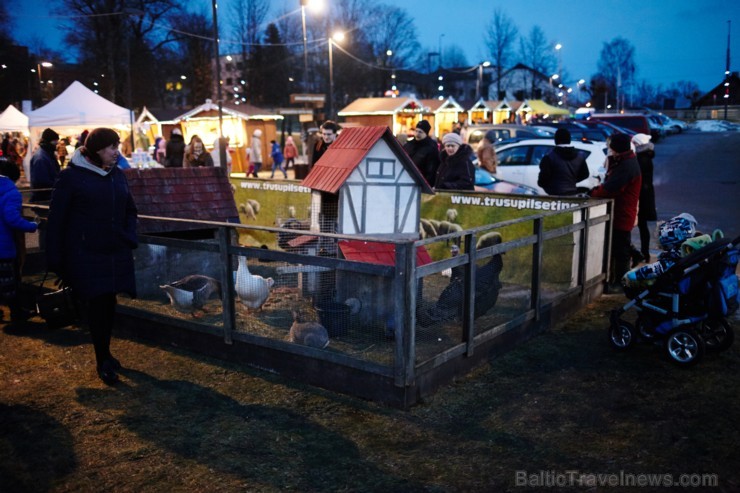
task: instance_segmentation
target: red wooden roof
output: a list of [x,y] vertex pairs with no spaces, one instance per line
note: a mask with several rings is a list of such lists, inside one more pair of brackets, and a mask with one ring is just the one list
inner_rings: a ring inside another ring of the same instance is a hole
[[[395,266],[395,245],[391,243],[368,242],[359,240],[340,240],[338,243],[339,248],[346,259],[363,262],[391,266]],[[424,246],[418,246],[416,254],[416,266],[422,266],[431,263],[432,259]]]
[[[222,167],[199,167],[197,168],[173,168],[131,169],[125,170],[130,189],[140,215],[144,215],[238,223],[239,217],[230,183]],[[199,229],[210,229],[206,226],[177,222],[170,222],[139,219],[139,233],[145,233]]]
[[336,194],[346,180],[380,138],[384,140],[422,189],[422,192],[432,194],[434,193],[416,166],[392,134],[387,126],[346,127],[313,167],[311,171],[300,185],[313,189]]

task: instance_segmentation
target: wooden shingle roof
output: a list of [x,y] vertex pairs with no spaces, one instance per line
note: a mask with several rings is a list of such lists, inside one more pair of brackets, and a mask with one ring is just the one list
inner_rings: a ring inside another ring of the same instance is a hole
[[[200,167],[198,168],[172,168],[132,169],[125,170],[130,189],[140,215],[225,222],[240,222],[231,186],[223,168],[213,167]],[[208,226],[186,223],[149,220],[139,218],[139,233],[150,233],[199,229],[207,229]]]
[[362,161],[375,144],[381,139],[385,141],[407,170],[414,178],[424,193],[434,194],[432,189],[416,166],[400,145],[387,126],[369,126],[365,127],[357,127],[345,128],[313,167],[311,171],[300,185],[313,189],[336,194],[354,170]]
[[[368,242],[360,240],[339,240],[338,245],[344,257],[349,260],[391,266],[395,266],[395,245],[391,243],[372,242]],[[422,266],[431,263],[432,259],[424,245],[416,248],[416,266]]]

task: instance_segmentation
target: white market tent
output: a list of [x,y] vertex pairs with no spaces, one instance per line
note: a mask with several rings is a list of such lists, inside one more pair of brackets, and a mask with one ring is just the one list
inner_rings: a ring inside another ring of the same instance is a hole
[[[133,122],[133,114],[130,110],[115,104],[90,90],[78,81],[74,81],[68,88],[47,104],[29,113],[30,142],[29,149],[35,149],[35,144],[40,140],[40,136],[45,128],[51,128],[62,136],[72,136],[81,134],[85,130],[91,130],[97,127],[107,127],[119,130],[130,130]],[[30,151],[23,163],[27,173],[30,162]]]
[[61,134],[72,134],[65,129],[72,128],[79,128],[91,130],[97,127],[108,127],[122,129],[129,129],[133,121],[132,114],[130,110],[120,106],[96,94],[79,82],[75,81],[57,97],[47,104],[29,113],[29,125],[32,130],[40,128],[39,134],[46,127],[52,128]]
[[9,105],[1,115],[0,113],[0,132],[20,132],[24,134],[29,134],[29,118],[19,110],[12,105]]

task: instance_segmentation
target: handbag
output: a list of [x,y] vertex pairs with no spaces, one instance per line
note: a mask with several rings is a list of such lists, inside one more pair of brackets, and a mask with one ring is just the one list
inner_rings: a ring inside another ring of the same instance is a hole
[[76,323],[78,319],[78,315],[76,307],[70,287],[66,287],[50,292],[43,292],[43,285],[48,275],[47,271],[39,287],[39,292],[36,298],[36,307],[38,315],[45,320],[48,328],[62,328]]

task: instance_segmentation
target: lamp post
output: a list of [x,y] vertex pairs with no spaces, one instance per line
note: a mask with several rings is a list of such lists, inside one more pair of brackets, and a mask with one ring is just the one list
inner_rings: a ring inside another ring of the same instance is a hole
[[557,74],[552,74],[549,79],[550,86],[551,88],[551,90],[554,94],[555,89],[553,83],[554,80],[558,80],[560,76],[556,73]]
[[438,62],[438,70],[441,70],[442,60],[442,38],[446,35],[441,33],[438,37],[438,57],[439,55]]
[[344,40],[344,32],[338,31],[328,38],[329,62],[329,83],[328,112],[327,119],[333,119],[334,115],[334,89],[333,66],[333,43]]
[[223,100],[221,80],[220,49],[220,39],[218,31],[218,18],[217,14],[218,10],[217,0],[212,0],[213,33],[214,43],[214,51],[216,72],[217,94],[218,111],[219,145],[219,161],[225,170],[226,168],[226,151],[225,140],[223,132]]
[[[557,72],[558,74],[562,74],[562,60],[561,51],[562,47],[563,47],[561,43],[557,43],[554,47],[555,50],[558,58],[558,68]],[[561,79],[561,84],[557,87],[562,88],[562,81]],[[562,99],[559,99],[559,102],[562,103]]]
[[41,103],[45,102],[44,101],[44,91],[42,86],[43,84],[41,67],[49,68],[54,65],[50,62],[47,61],[37,62],[37,72],[39,84],[39,88]]
[[491,65],[491,61],[484,61],[478,65],[478,75],[476,83],[476,100],[479,100],[481,97],[481,90],[483,75],[483,68]]
[[305,92],[309,92],[308,79],[308,66],[307,43],[306,16],[306,7],[310,7],[313,9],[320,9],[322,5],[322,0],[300,0],[301,9],[302,25],[303,47],[304,68],[303,79],[303,89]]

